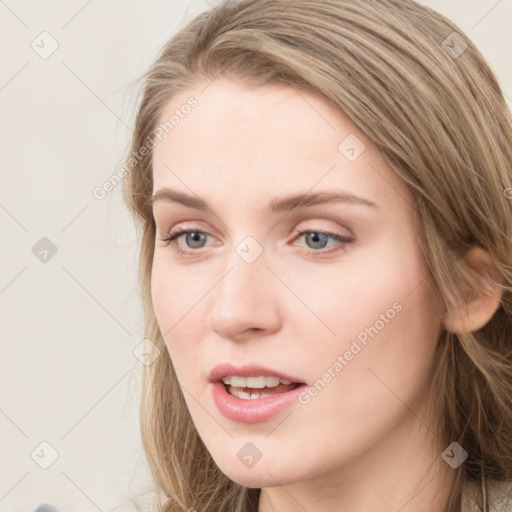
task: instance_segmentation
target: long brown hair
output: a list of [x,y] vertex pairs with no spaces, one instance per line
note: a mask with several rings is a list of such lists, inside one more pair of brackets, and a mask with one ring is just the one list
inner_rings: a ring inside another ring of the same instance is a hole
[[[129,155],[141,155],[141,148],[151,146],[163,108],[175,94],[205,80],[213,80],[221,74],[252,85],[279,83],[317,93],[351,120],[372,141],[414,196],[421,228],[418,236],[426,260],[447,308],[462,307],[479,277],[464,263],[463,254],[475,244],[490,252],[501,280],[502,299],[499,308],[486,326],[472,333],[454,334],[443,330],[439,336],[432,390],[438,401],[438,438],[446,447],[455,440],[470,454],[456,471],[446,512],[459,511],[464,487],[470,481],[478,483],[480,510],[490,510],[488,480],[512,480],[512,118],[494,73],[474,45],[456,25],[434,11],[411,0],[228,0],[197,16],[171,38],[145,76]],[[128,160],[124,185],[125,200],[141,231],[140,278],[146,318],[146,334],[162,352],[144,371],[140,423],[144,447],[154,480],[163,497],[162,511],[257,511],[259,490],[245,488],[228,479],[217,466],[198,435],[188,411],[151,304],[150,281],[156,230],[151,209],[152,179],[151,150],[147,156]]]

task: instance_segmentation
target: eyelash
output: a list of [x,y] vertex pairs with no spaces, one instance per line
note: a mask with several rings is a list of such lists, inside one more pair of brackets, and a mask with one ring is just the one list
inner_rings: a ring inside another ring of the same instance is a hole
[[[317,250],[307,249],[306,252],[311,256],[320,258],[342,250],[347,245],[353,242],[355,239],[333,233],[324,231],[314,230],[303,230],[301,231],[297,231],[296,238],[300,237],[306,234],[320,234],[336,240],[342,244],[340,247],[326,251],[322,249]],[[166,242],[165,246],[170,245],[177,246],[177,240],[181,236],[185,234],[196,233],[203,234],[209,236],[208,233],[194,229],[186,229],[178,228],[177,230],[169,232],[166,237],[159,239],[163,242]],[[184,250],[178,246],[175,252],[180,256],[191,257],[193,253],[197,253],[201,249],[191,250]]]

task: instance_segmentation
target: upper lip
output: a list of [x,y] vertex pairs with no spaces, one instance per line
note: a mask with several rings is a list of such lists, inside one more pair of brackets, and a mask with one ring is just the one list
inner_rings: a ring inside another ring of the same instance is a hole
[[280,371],[253,364],[245,364],[240,366],[236,366],[230,363],[223,363],[214,367],[209,374],[209,380],[211,383],[220,381],[224,377],[232,375],[248,377],[255,376],[274,376],[291,381],[293,383],[303,383],[303,381],[298,378]]

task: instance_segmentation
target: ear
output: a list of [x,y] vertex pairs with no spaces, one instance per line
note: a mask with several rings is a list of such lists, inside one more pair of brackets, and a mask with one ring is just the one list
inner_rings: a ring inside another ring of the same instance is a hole
[[470,291],[468,302],[463,306],[455,310],[446,312],[442,321],[443,326],[447,331],[455,333],[470,332],[476,331],[486,325],[493,316],[499,307],[503,291],[497,285],[502,284],[498,273],[489,253],[481,247],[475,246],[468,250],[464,258],[468,266],[472,267],[478,272],[479,280]]

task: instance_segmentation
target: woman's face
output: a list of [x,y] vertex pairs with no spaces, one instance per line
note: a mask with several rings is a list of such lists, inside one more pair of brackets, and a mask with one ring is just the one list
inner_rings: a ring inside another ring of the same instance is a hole
[[[178,110],[183,113],[154,150],[154,215],[157,228],[152,276],[152,298],[156,316],[196,429],[221,470],[236,482],[253,488],[319,480],[342,471],[353,476],[368,469],[376,457],[386,457],[405,442],[416,443],[426,429],[420,418],[432,373],[435,346],[440,326],[437,293],[419,247],[411,196],[369,141],[351,122],[317,96],[279,85],[250,88],[222,78],[178,94],[166,107],[160,121],[165,122]],[[220,378],[234,375],[242,378],[232,380],[231,394]],[[198,101],[194,109],[182,107],[192,95]],[[169,242],[161,241],[179,231],[190,231]]]

